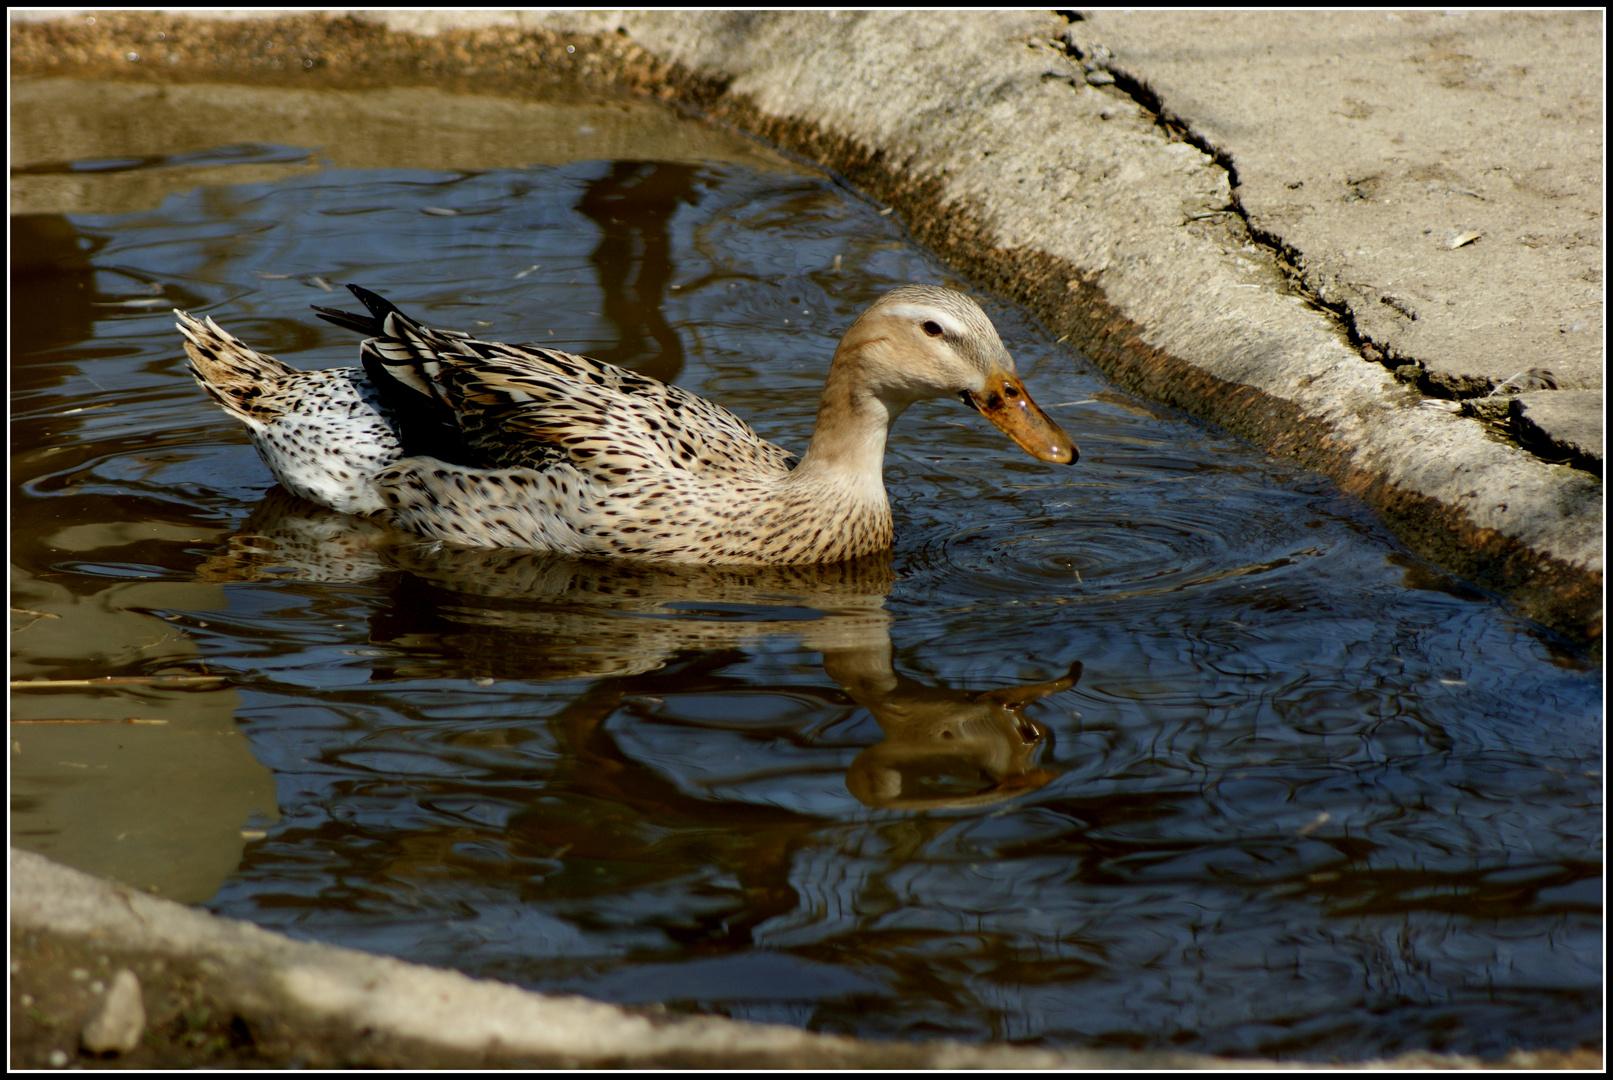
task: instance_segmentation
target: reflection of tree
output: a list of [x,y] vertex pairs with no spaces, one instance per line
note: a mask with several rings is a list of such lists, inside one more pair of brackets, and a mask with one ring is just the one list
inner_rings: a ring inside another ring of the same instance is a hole
[[[895,671],[885,597],[894,580],[885,557],[832,566],[680,568],[573,559],[513,551],[450,548],[314,506],[275,488],[238,535],[203,563],[206,580],[391,581],[390,600],[371,621],[370,641],[392,655],[375,660],[374,678],[593,679],[592,685],[544,722],[562,757],[538,784],[503,779],[493,784],[507,800],[514,785],[528,793],[500,831],[500,843],[519,856],[504,870],[480,868],[478,874],[517,873],[521,892],[568,904],[683,879],[698,867],[722,866],[740,882],[745,900],[705,915],[672,912],[662,931],[695,952],[749,943],[754,927],[800,906],[791,875],[802,853],[826,843],[825,818],[760,799],[709,796],[674,764],[624,748],[611,722],[644,700],[758,694],[817,703],[818,718],[868,709],[885,737],[857,754],[843,782],[861,803],[881,810],[964,810],[995,804],[1041,787],[1057,775],[1035,761],[1045,750],[1047,731],[1022,713],[1029,704],[1074,685],[1080,665],[1053,682],[977,693],[923,683]],[[792,680],[772,685],[726,672],[750,658],[743,645],[782,634],[823,655],[823,669],[844,691]],[[394,841],[393,858],[379,874],[406,875],[447,862],[462,833],[422,829]],[[767,792],[821,775],[824,752],[799,731],[774,727],[766,738],[801,743],[803,765],[769,773]],[[427,799],[472,795],[475,785],[433,778]],[[690,726],[673,736],[701,740],[702,727]],[[928,835],[948,827],[942,819],[918,827]]]
[[607,175],[591,182],[575,208],[596,223],[604,234],[591,256],[603,294],[603,315],[619,332],[615,348],[591,351],[593,358],[629,367],[666,382],[673,382],[683,367],[683,350],[677,334],[664,318],[663,303],[673,272],[669,225],[680,203],[690,201],[696,169],[689,165],[660,162],[614,161]]

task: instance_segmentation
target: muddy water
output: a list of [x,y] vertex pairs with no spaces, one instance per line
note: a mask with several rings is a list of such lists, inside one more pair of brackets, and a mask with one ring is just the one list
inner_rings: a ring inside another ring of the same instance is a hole
[[[899,421],[886,465],[899,538],[890,556],[814,572],[676,571],[439,548],[302,503],[277,490],[243,435],[185,376],[169,307],[210,315],[250,342],[303,368],[353,362],[353,336],[311,317],[332,282],[364,283],[431,324],[586,352],[679,383],[734,409],[775,442],[804,446],[832,344],[862,306],[896,283],[956,282],[877,211],[828,180],[762,154],[664,138],[652,161],[590,149],[580,114],[551,113],[577,160],[546,164],[341,161],[338,144],[185,139],[121,156],[82,148],[25,157],[37,212],[13,219],[13,626],[20,674],[53,678],[214,673],[222,683],[18,693],[18,719],[165,718],[167,725],[13,724],[14,839],[103,870],[145,836],[151,865],[124,876],[286,932],[555,990],[887,1038],[927,1036],[1347,1058],[1425,1047],[1472,1053],[1579,1044],[1600,1032],[1600,675],[1580,657],[1481,593],[1408,556],[1353,500],[1217,431],[1118,392],[1015,308],[981,295],[1035,395],[1082,446],[1074,468],[1035,463],[956,402],[920,404]],[[212,861],[177,885],[160,874],[190,846]],[[342,144],[382,147],[348,108]],[[134,186],[91,190],[102,173]]]

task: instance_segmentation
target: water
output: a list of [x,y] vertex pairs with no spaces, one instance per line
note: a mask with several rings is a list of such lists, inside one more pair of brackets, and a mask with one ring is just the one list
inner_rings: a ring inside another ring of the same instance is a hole
[[[303,504],[277,491],[240,430],[185,375],[169,307],[210,315],[252,344],[304,368],[354,362],[354,336],[314,319],[307,305],[344,302],[323,285],[355,280],[430,324],[569,348],[678,382],[739,412],[768,439],[803,448],[832,345],[862,306],[896,283],[959,283],[872,208],[817,174],[749,165],[616,160],[477,170],[302,167],[276,180],[175,190],[154,209],[15,218],[13,297],[13,560],[23,582],[96,606],[145,588],[127,607],[169,627],[177,643],[153,650],[18,645],[31,671],[59,678],[201,669],[226,675],[252,755],[273,773],[279,820],[261,819],[208,908],[285,931],[542,988],[878,1037],[936,1037],[1348,1059],[1420,1048],[1479,1054],[1594,1041],[1601,1031],[1600,673],[1549,634],[1403,551],[1352,498],[1216,430],[1118,392],[1016,308],[980,295],[1036,397],[1082,447],[1076,467],[1038,464],[955,401],[916,405],[896,426],[886,464],[899,541],[891,556],[816,572],[670,571],[444,549]],[[232,144],[212,161],[315,162],[312,148]]]

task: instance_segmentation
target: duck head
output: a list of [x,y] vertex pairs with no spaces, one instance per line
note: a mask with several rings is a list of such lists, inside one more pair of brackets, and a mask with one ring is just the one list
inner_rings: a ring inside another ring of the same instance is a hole
[[885,406],[887,426],[908,405],[919,399],[954,396],[982,414],[1034,458],[1053,463],[1073,463],[1080,456],[1071,439],[1031,398],[990,319],[974,300],[953,290],[930,285],[907,285],[889,292],[864,311],[839,343],[831,370],[830,391],[839,380],[847,389],[869,395]]

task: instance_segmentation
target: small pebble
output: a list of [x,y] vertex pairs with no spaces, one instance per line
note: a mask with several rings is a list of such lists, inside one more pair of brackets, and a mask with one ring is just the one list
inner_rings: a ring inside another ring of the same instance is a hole
[[80,1043],[87,1052],[98,1054],[111,1053],[125,1053],[137,1047],[146,1024],[146,1017],[138,979],[130,969],[122,968],[114,976],[111,987],[97,1010],[83,1030]]
[[35,1000],[31,994],[24,993],[19,996],[18,1003],[23,1008],[28,1008],[32,1006]]
[[56,1049],[51,1051],[48,1057],[48,1062],[52,1067],[61,1068],[67,1063],[68,1055],[60,1049]]
[[75,981],[84,981],[88,979],[89,973],[85,968],[73,968],[70,972],[70,978]]

